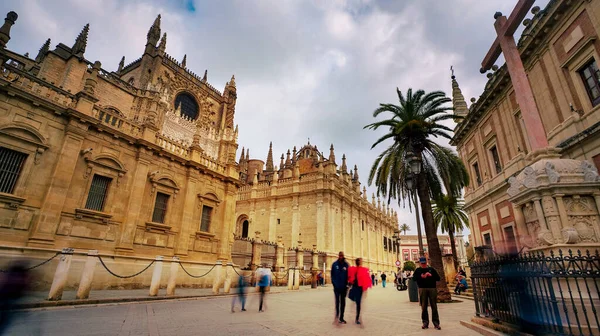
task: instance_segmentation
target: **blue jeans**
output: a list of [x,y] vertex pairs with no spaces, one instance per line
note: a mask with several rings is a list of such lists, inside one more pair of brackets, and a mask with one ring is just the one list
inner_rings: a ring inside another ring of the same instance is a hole
[[382,285],[384,289],[386,286],[386,280],[382,280]]

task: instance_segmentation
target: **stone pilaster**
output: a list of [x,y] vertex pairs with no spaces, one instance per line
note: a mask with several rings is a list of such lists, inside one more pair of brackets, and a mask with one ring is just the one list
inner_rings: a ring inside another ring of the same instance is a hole
[[271,199],[270,204],[269,220],[268,237],[268,241],[275,241],[276,237],[277,225],[277,214],[276,199]]
[[39,245],[46,246],[54,244],[55,233],[60,222],[61,215],[71,182],[74,176],[76,165],[79,160],[84,138],[88,128],[88,126],[71,118],[67,127],[59,158],[54,169],[50,183],[39,212],[40,214],[34,223],[29,240],[29,245]]
[[199,229],[199,221],[194,219],[194,213],[200,203],[198,202],[198,198],[196,192],[196,180],[188,178],[185,188],[186,188],[185,195],[182,219],[181,223],[180,232],[178,236],[175,251],[176,255],[184,256],[188,254],[190,235]]
[[234,239],[233,234],[235,226],[235,219],[236,193],[236,187],[231,184],[227,184],[225,188],[225,199],[217,206],[224,207],[222,217],[220,239],[218,247],[218,259],[229,261],[231,260],[231,247]]
[[255,238],[252,244],[252,258],[251,267],[252,271],[255,271],[261,265],[262,241],[260,238],[261,231],[256,231],[255,234]]

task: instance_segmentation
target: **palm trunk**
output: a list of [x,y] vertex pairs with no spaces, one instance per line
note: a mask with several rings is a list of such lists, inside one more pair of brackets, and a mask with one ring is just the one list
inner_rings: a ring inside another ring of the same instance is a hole
[[418,177],[417,189],[421,205],[422,214],[428,246],[431,267],[433,267],[440,274],[440,281],[438,281],[436,285],[438,293],[438,301],[443,302],[450,302],[452,298],[448,288],[445,276],[441,252],[439,242],[437,236],[437,231],[433,216],[431,201],[429,197],[429,187],[427,183],[426,173],[420,173]]
[[451,242],[451,247],[453,258],[454,268],[456,272],[458,269],[459,264],[457,254],[456,246],[454,238],[454,231],[455,230],[451,229],[447,231]]
[[422,234],[420,221],[420,217],[418,213],[419,210],[418,205],[417,199],[417,195],[415,192],[414,197],[414,202],[416,218],[417,228],[418,238],[419,256],[422,257],[424,256],[424,250],[422,238]]

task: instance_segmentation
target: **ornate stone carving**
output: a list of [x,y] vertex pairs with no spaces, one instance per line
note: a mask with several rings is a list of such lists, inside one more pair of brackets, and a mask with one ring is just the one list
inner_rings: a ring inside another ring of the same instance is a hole
[[543,229],[538,233],[536,242],[538,246],[549,246],[555,243],[554,242],[554,241],[552,233],[548,230],[547,229]]
[[574,197],[565,198],[564,201],[566,210],[569,214],[594,213],[593,201],[590,197],[586,197],[572,196]]
[[551,183],[555,183],[559,182],[560,178],[560,174],[555,170],[555,168],[554,164],[550,162],[546,162],[545,167],[545,171],[548,177],[549,182]]
[[600,177],[598,176],[598,172],[595,166],[589,162],[587,161],[582,161],[581,166],[582,171],[583,169],[584,177],[584,181],[587,182],[595,182],[600,181]]
[[523,208],[523,214],[526,222],[528,223],[536,220],[537,218],[537,214],[534,208],[534,207],[529,204]]
[[566,244],[574,244],[579,242],[580,240],[579,235],[576,229],[572,227],[567,227],[562,229],[563,241]]
[[536,178],[537,178],[535,170],[530,166],[528,166],[523,170],[522,174],[524,175],[523,184],[525,187],[530,188],[534,188],[538,186],[538,182]]
[[535,220],[526,224],[530,236],[535,237],[537,236],[540,229],[539,221]]
[[597,242],[598,240],[595,234],[593,227],[595,223],[594,216],[570,216],[569,220],[573,227],[577,232],[582,242]]
[[520,180],[519,182],[516,177],[513,176],[508,179],[508,182],[510,186],[507,191],[508,195],[511,197],[512,197],[519,193],[521,184]]

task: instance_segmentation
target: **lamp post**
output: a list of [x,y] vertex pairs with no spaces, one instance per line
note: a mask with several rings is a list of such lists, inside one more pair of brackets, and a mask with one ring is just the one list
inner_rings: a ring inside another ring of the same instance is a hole
[[413,200],[415,208],[417,227],[419,249],[419,253],[420,257],[425,257],[423,245],[421,229],[419,213],[418,214],[419,209],[417,199],[417,188],[418,176],[421,172],[422,168],[422,163],[420,158],[416,156],[413,152],[407,152],[406,157],[408,164],[408,173],[405,181],[409,190],[413,192]]
[[[396,260],[399,261],[400,261],[399,255],[400,243],[401,238],[400,237],[400,231],[399,229],[395,229],[393,237],[395,246],[396,246]],[[400,271],[401,265],[396,267],[399,269],[397,270]]]

